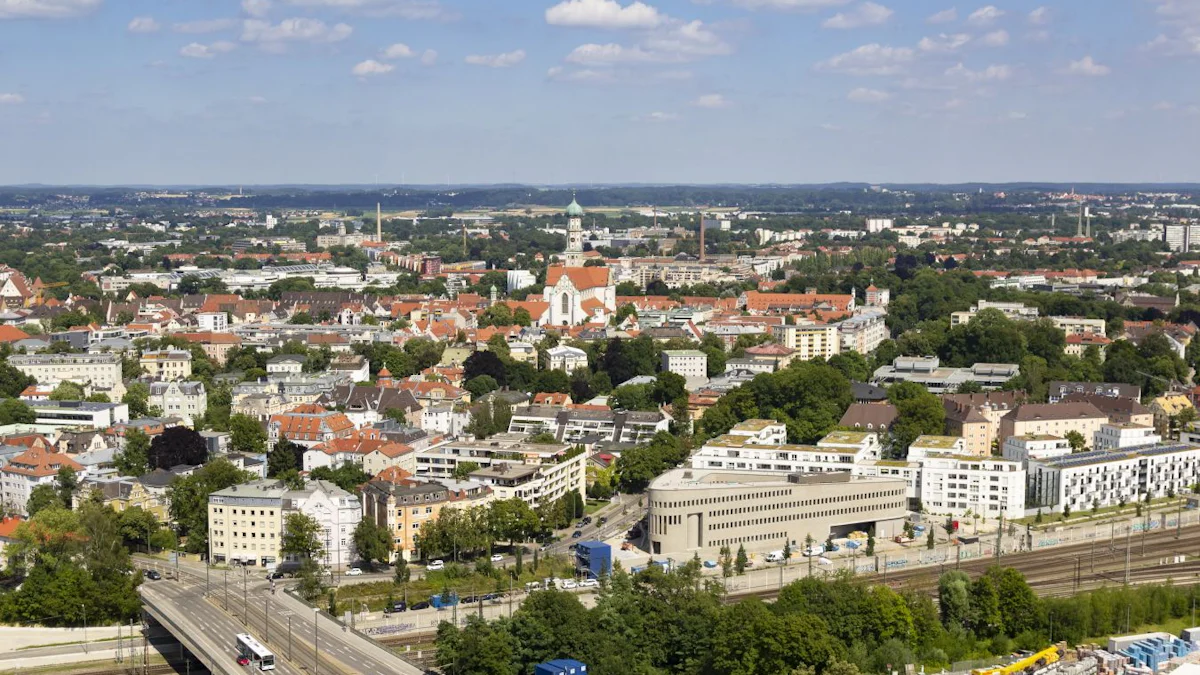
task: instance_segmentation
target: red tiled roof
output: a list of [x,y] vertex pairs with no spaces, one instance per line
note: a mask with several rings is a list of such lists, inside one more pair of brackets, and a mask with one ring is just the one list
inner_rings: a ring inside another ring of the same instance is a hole
[[610,282],[610,273],[608,267],[565,267],[556,265],[548,268],[546,286],[554,286],[565,275],[577,290],[583,290],[608,286]]
[[57,474],[60,468],[67,467],[79,472],[83,470],[82,466],[66,455],[34,447],[28,451],[13,457],[8,464],[3,468],[3,472],[26,476],[43,478]]
[[9,343],[24,339],[29,337],[30,335],[12,326],[4,325],[0,325],[0,343]]

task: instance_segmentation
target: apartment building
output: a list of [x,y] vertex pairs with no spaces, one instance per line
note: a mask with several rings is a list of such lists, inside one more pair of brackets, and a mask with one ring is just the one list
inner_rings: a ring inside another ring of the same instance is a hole
[[1104,507],[1143,500],[1147,494],[1154,498],[1188,493],[1195,482],[1200,466],[1200,446],[1189,444],[1172,444],[1110,451],[1096,450],[1060,458],[1028,462],[1028,507],[1060,512],[1068,507],[1076,513],[1090,509],[1094,506]]
[[550,433],[561,443],[582,443],[589,440],[623,443],[637,443],[647,441],[660,431],[668,431],[671,419],[660,412],[637,411],[584,410],[548,405],[531,405],[514,408],[508,432],[535,435],[541,433]]
[[821,473],[837,471],[852,471],[858,462],[880,459],[880,448],[877,433],[839,431],[831,433],[814,446],[785,444],[777,434],[781,429],[786,436],[784,426],[761,420],[749,420],[748,425],[760,425],[766,423],[766,427],[761,434],[753,436],[731,433],[712,439],[692,454],[688,461],[690,466],[697,469],[728,470],[785,473]]
[[1106,338],[1106,319],[1066,316],[1050,316],[1050,321],[1067,335],[1095,335]]
[[956,392],[960,386],[968,382],[978,383],[982,389],[997,389],[1021,372],[1018,364],[999,364],[977,363],[968,368],[957,368],[941,367],[938,357],[901,357],[895,358],[892,365],[880,366],[873,374],[872,382],[884,386],[905,381],[914,382],[926,387],[932,393],[938,394]]
[[971,307],[969,311],[952,312],[951,317],[951,327],[968,324],[981,310],[992,309],[999,311],[1012,320],[1036,320],[1039,315],[1038,307],[1026,307],[1023,303],[1011,302],[996,302],[980,300],[977,305]]
[[12,457],[0,470],[0,495],[6,512],[25,515],[28,500],[34,487],[41,485],[50,485],[55,482],[60,469],[69,468],[80,474],[85,468],[67,455],[49,450],[39,446],[33,446],[28,450]]
[[547,350],[548,363],[547,367],[551,370],[560,370],[569,373],[578,368],[588,367],[588,357],[585,351],[575,347],[561,345]]
[[930,514],[963,517],[969,512],[985,518],[1013,518],[1024,516],[1026,480],[1026,471],[1020,462],[990,457],[973,457],[946,453],[927,453],[918,460],[921,468],[919,491],[919,501]]
[[803,319],[792,325],[771,326],[770,329],[782,345],[796,351],[795,358],[804,361],[816,358],[827,359],[841,352],[841,341],[837,326]]
[[861,354],[868,354],[874,351],[880,343],[890,338],[890,332],[886,325],[886,315],[882,312],[876,311],[858,315],[847,319],[836,325],[840,341],[840,351],[855,351]]
[[846,471],[817,474],[769,474],[747,471],[684,468],[670,470],[652,481],[648,491],[648,531],[652,555],[682,554],[717,555],[723,545],[735,550],[742,545],[750,552],[780,549],[786,544],[799,551],[808,537],[820,543],[830,536],[842,536],[856,530],[873,530],[878,538],[889,538],[901,533],[906,512],[905,484],[901,479],[853,477]]
[[1084,402],[1074,403],[1062,403],[1053,404],[1022,404],[1001,419],[999,434],[999,442],[1002,447],[1006,438],[1013,436],[1040,435],[1051,435],[1066,438],[1070,432],[1075,431],[1082,435],[1084,439],[1092,439],[1101,426],[1109,421],[1107,416],[1092,404]]
[[214,312],[200,312],[196,314],[199,331],[220,333],[228,331],[229,327],[228,313],[221,311]]
[[680,375],[689,381],[706,380],[708,376],[707,368],[708,364],[708,355],[698,350],[665,350],[661,356],[662,370]]
[[1156,433],[1152,425],[1114,423],[1102,424],[1095,434],[1092,446],[1093,450],[1111,450],[1159,444],[1162,442],[1162,437]]
[[1025,393],[1021,391],[991,391],[972,394],[948,394],[943,396],[943,404],[945,411],[945,434],[963,438],[965,443],[964,454],[976,456],[991,456],[993,446],[997,444],[1001,419],[1025,400]]
[[1008,437],[1002,447],[1003,458],[1020,463],[1027,467],[1030,460],[1051,460],[1072,454],[1073,450],[1067,440],[1061,437],[1047,434],[1028,434],[1030,435]]
[[130,422],[128,405],[123,403],[104,403],[81,401],[46,401],[29,402],[28,406],[32,409],[36,416],[35,424],[67,428],[92,429],[104,429],[117,424]]
[[354,425],[345,414],[327,410],[321,406],[309,404],[298,406],[289,411],[271,416],[267,426],[268,443],[271,448],[282,438],[307,448],[338,438],[342,438],[351,435],[355,429]]
[[419,543],[422,526],[437,519],[441,510],[449,503],[449,492],[446,487],[436,482],[425,482],[409,480],[398,483],[378,479],[367,482],[362,491],[362,517],[387,529],[392,535],[395,552],[408,560],[420,559]]
[[328,481],[318,480],[309,480],[302,489],[285,492],[283,507],[285,516],[291,512],[300,512],[313,518],[319,526],[324,551],[318,562],[325,567],[342,570],[347,569],[357,558],[353,540],[354,531],[363,517],[362,506],[357,496]]
[[520,498],[534,507],[557,500],[571,490],[584,494],[586,487],[586,453],[576,452],[566,443],[532,444],[527,442],[528,434],[505,433],[495,435],[484,441],[460,439],[429,448],[417,454],[417,478],[450,479],[460,462],[473,462],[482,468],[470,475],[471,480],[485,484],[493,490],[496,499]]
[[180,380],[190,378],[192,371],[192,356],[189,351],[174,349],[146,351],[141,356],[140,363],[142,367],[149,376],[157,380],[165,381]]
[[63,381],[69,381],[84,385],[90,384],[93,388],[111,389],[122,385],[121,360],[119,355],[108,353],[97,354],[59,354],[9,355],[8,363],[27,375],[35,378],[40,384],[55,385]]
[[175,416],[184,418],[186,423],[189,427],[207,411],[207,396],[203,382],[181,381],[151,382],[148,403],[152,406],[158,407],[166,416]]
[[1121,383],[1072,382],[1052,381],[1049,387],[1049,403],[1056,403],[1073,394],[1086,394],[1090,396],[1100,396],[1140,400],[1141,388],[1137,386]]

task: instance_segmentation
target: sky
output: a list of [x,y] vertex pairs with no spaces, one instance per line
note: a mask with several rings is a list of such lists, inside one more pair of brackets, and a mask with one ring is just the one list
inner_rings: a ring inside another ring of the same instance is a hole
[[753,183],[1037,181],[1200,182],[1200,0],[996,0],[996,4],[955,0],[57,0],[0,0],[0,184],[448,184],[513,182],[586,186],[607,183]]

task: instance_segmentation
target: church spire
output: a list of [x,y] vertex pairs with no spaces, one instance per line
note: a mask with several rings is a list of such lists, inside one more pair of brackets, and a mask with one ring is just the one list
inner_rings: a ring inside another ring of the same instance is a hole
[[565,254],[565,263],[567,267],[583,267],[583,243],[582,220],[585,211],[578,203],[573,193],[572,203],[565,209],[568,217],[567,240],[567,246]]

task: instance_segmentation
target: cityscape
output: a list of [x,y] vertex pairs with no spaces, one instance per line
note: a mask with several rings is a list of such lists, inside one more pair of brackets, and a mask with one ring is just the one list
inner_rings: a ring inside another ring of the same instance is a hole
[[1200,666],[1200,176],[1195,169],[1200,6],[1189,0],[964,6],[846,0],[213,0],[201,4],[103,0],[0,0],[0,388],[0,675],[236,674],[272,670],[287,675],[1198,675]]

